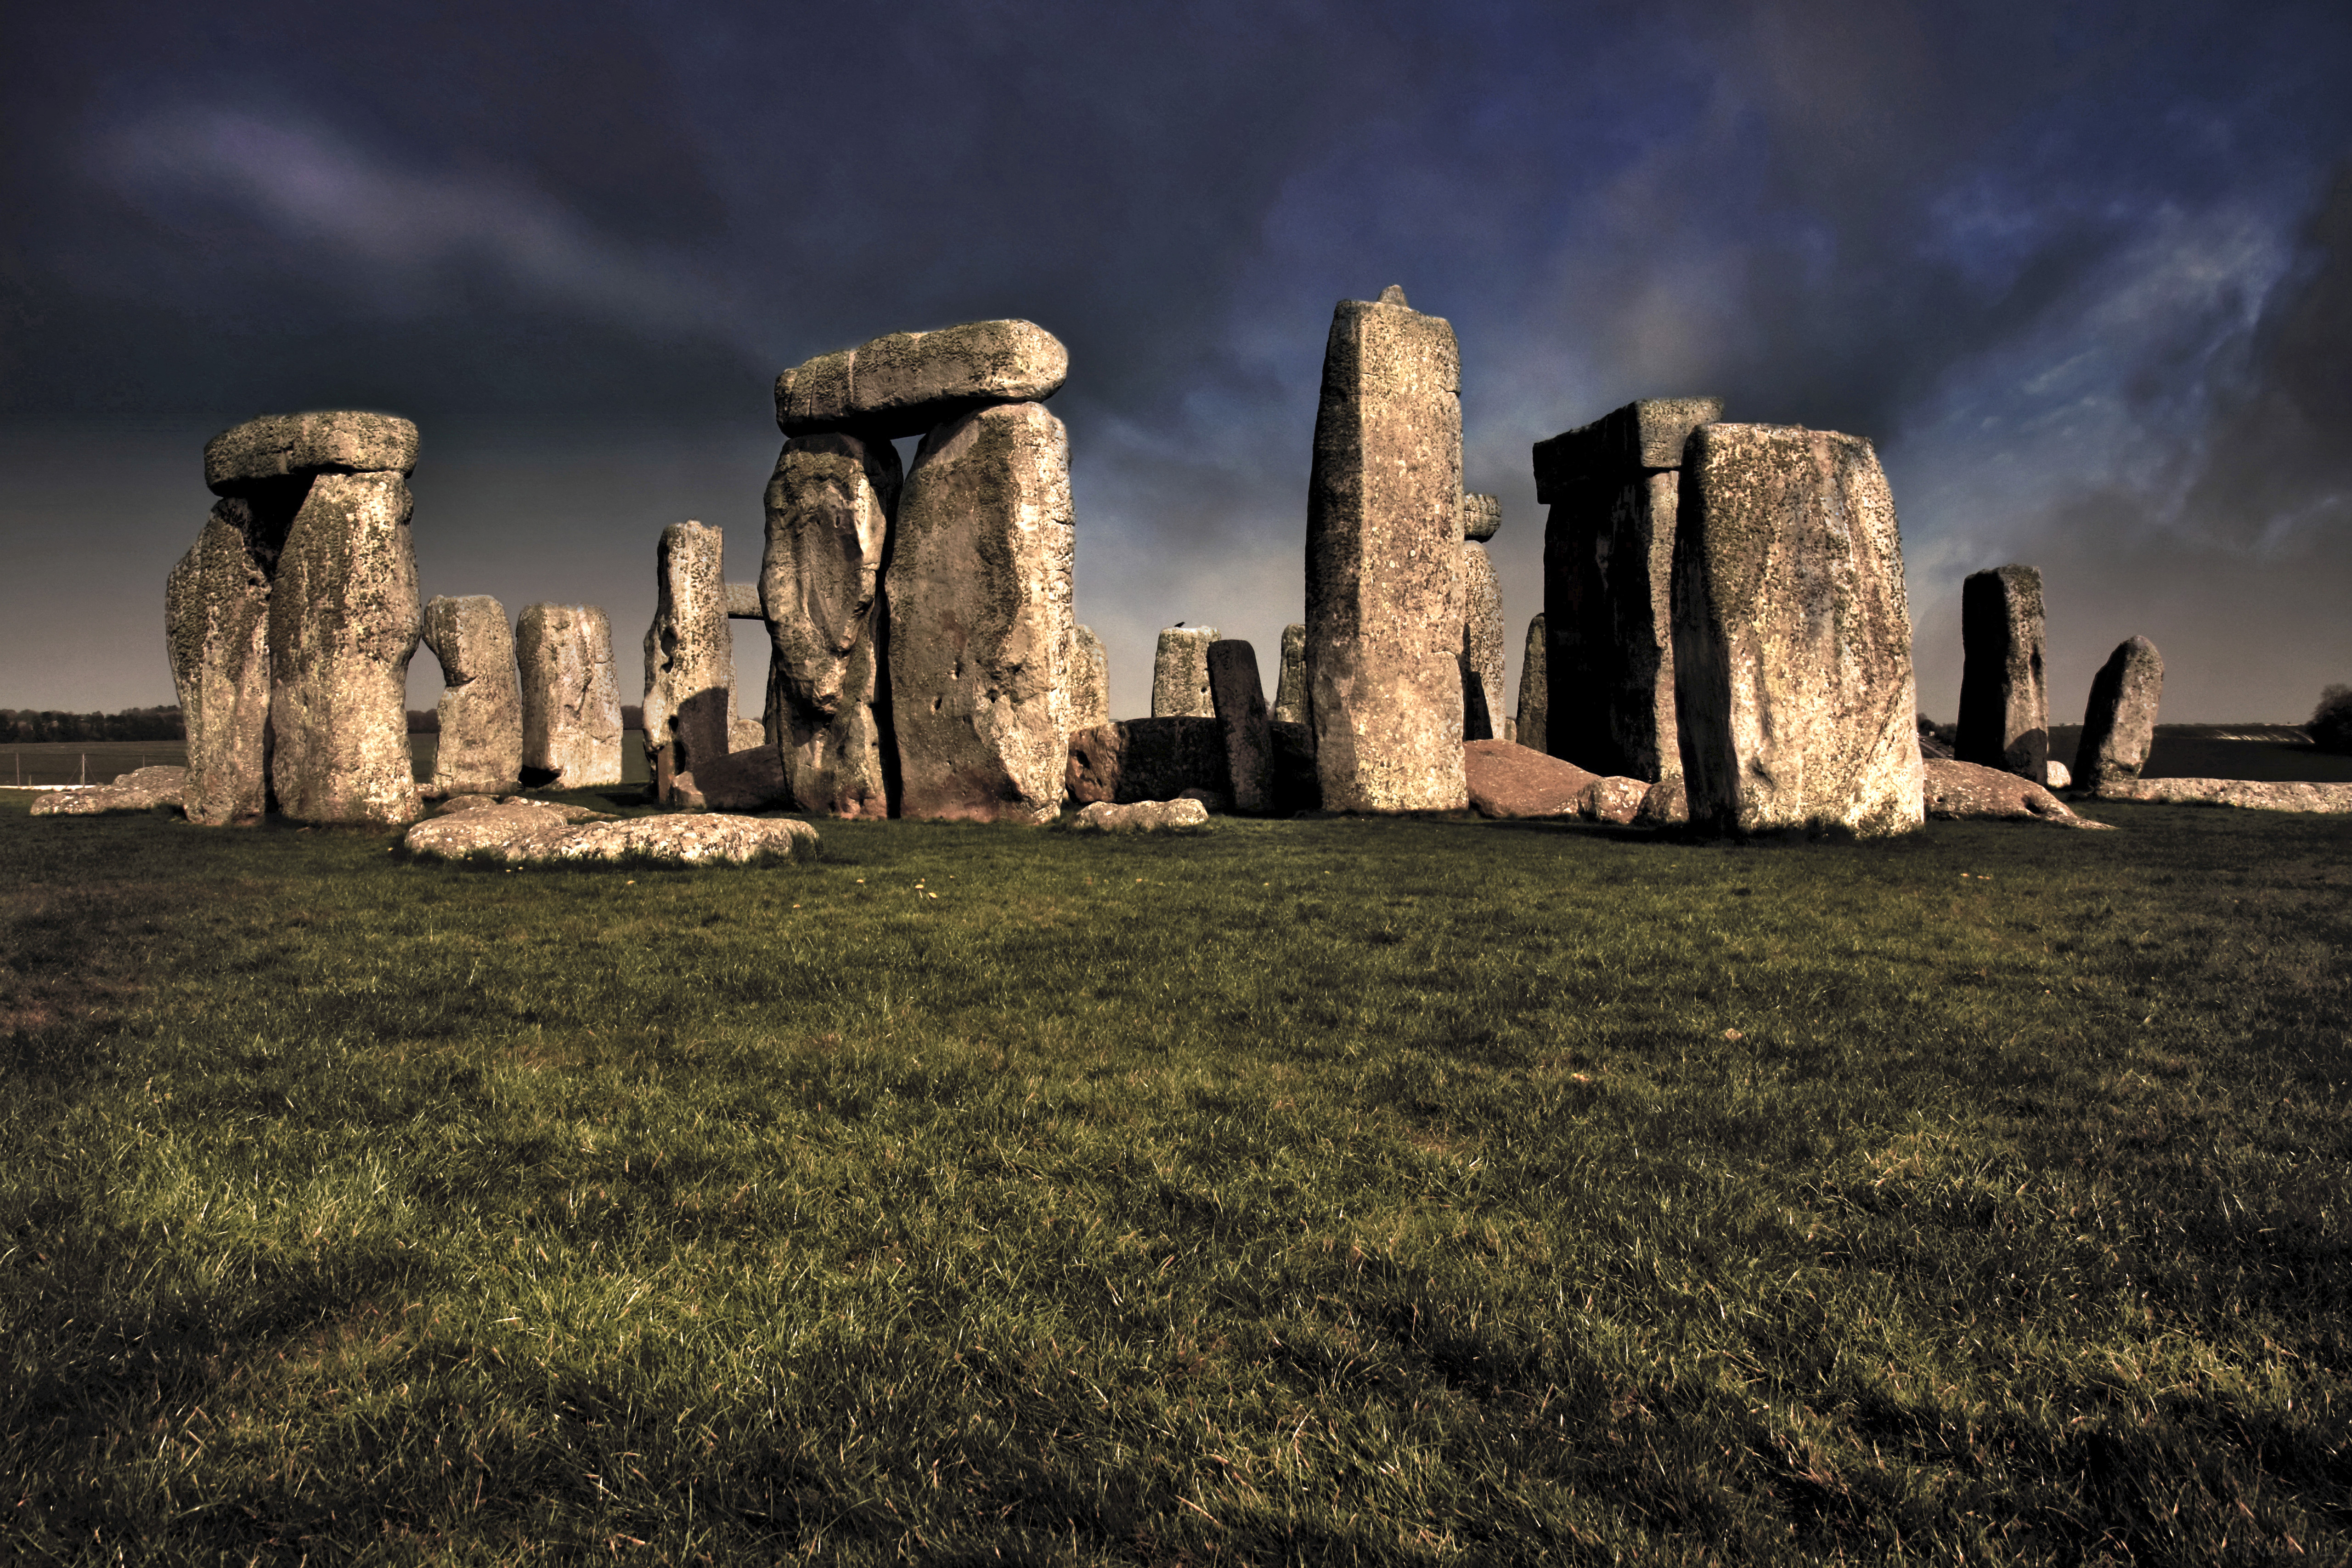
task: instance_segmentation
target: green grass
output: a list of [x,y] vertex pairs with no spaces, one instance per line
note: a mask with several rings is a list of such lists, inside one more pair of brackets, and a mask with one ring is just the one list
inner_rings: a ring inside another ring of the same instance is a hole
[[1699,847],[1591,827],[1450,821],[1229,823],[1196,840],[900,824],[826,824],[818,862],[750,871],[507,869],[408,861],[387,834],[197,830],[164,817],[37,820],[0,804],[6,1088],[0,1105],[0,1557],[42,1561],[884,1563],[2351,1562],[2352,829],[2338,818],[2114,805],[2112,835],[1955,822],[1883,846]]

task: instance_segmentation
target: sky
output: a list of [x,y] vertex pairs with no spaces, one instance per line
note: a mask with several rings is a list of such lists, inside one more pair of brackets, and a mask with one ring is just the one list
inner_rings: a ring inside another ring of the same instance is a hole
[[[798,5],[110,3],[10,8],[0,51],[0,707],[108,710],[172,701],[162,589],[207,515],[200,452],[211,435],[264,413],[352,406],[404,415],[422,429],[413,528],[423,593],[603,605],[634,700],[660,529],[688,516],[725,530],[730,579],[757,576],[778,371],[881,333],[1019,316],[1069,345],[1071,378],[1049,405],[1071,433],[1078,615],[1108,647],[1115,714],[1146,713],[1155,632],[1179,620],[1252,640],[1271,689],[1283,624],[1302,618],[1307,482],[1322,353],[1334,304],[1397,284],[1460,339],[1466,489],[1497,494],[1513,692],[1542,573],[1529,446],[1640,396],[1721,395],[1727,418],[1846,430],[1876,443],[1901,515],[1922,710],[1956,715],[1962,577],[2014,560],[2043,573],[2053,721],[2077,720],[2094,671],[2121,639],[2146,634],[2165,654],[2167,720],[2300,721],[2352,655],[2352,10],[2338,4],[1444,4],[1329,1]],[[759,623],[737,623],[740,692],[755,712],[767,656]],[[432,707],[441,675],[420,647],[409,705]]]

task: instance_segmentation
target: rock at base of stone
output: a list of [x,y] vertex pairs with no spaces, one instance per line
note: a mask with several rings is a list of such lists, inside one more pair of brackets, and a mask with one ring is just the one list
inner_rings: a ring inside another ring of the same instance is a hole
[[1275,814],[1282,816],[1321,810],[1320,784],[1315,763],[1313,729],[1304,722],[1275,722],[1270,725],[1275,750]]
[[1154,832],[1193,833],[1208,830],[1212,816],[1206,805],[1195,798],[1180,798],[1171,800],[1139,802],[1122,805],[1098,801],[1086,805],[1076,815],[1071,825],[1073,830],[1125,833],[1148,833]]
[[2321,814],[2352,813],[2352,783],[2267,782],[2202,778],[2115,780],[2098,790],[2096,799],[2179,805],[2207,805]]
[[1274,723],[1312,725],[1311,710],[1306,665],[1306,626],[1302,623],[1292,623],[1284,627],[1281,644],[1281,658],[1276,693],[1269,717]]
[[546,862],[568,860],[637,860],[743,864],[767,858],[813,858],[818,845],[815,829],[794,818],[762,818],[686,814],[624,820],[530,801],[509,800],[437,816],[414,826],[404,845],[413,854],[450,859],[480,853],[507,862]]
[[1931,760],[1923,763],[1923,798],[1927,814],[1937,818],[2034,819],[2063,826],[2104,828],[2110,825],[2091,822],[2077,816],[2046,789],[2004,770],[1955,760]]
[[2077,787],[2096,793],[2114,784],[2137,781],[2151,750],[2163,682],[2163,660],[2153,642],[2137,635],[2118,646],[2095,678],[2089,697],[2074,769]]
[[188,770],[183,767],[159,765],[142,768],[119,776],[107,785],[37,795],[30,808],[31,816],[86,816],[147,812],[181,806]]
[[1579,802],[1601,778],[1580,767],[1508,742],[1489,740],[1467,742],[1463,751],[1470,805],[1482,816],[1493,818],[1548,817],[1576,815]]
[[1548,753],[1547,741],[1549,705],[1547,628],[1545,616],[1539,612],[1530,619],[1525,644],[1517,717],[1511,740],[1529,749]]
[[2006,771],[2031,782],[2042,780],[2048,757],[2044,598],[2040,573],[2032,566],[2015,563],[1969,574],[1962,584],[1964,665],[1954,752],[1958,760]]
[[2071,787],[2073,783],[2071,772],[2064,763],[2053,760],[2045,763],[2046,773],[2043,784],[2045,788],[2055,791]]
[[1233,793],[1223,726],[1214,718],[1185,717],[1117,721],[1070,736],[1066,793],[1080,804],[1105,802],[1122,804],[1172,799],[1195,787],[1230,798]]
[[676,789],[691,789],[700,796],[700,809],[719,812],[756,812],[793,805],[793,794],[782,752],[775,747],[761,742],[709,762],[689,773],[679,775]]
[[269,621],[271,591],[268,573],[278,547],[258,538],[263,530],[249,501],[236,498],[217,502],[197,541],[171,574],[166,589],[167,648],[186,734],[190,774],[183,804],[189,820],[201,826],[251,825],[260,822],[268,806],[268,744],[270,690]]
[[1687,825],[1690,819],[1686,792],[1682,778],[1678,775],[1651,784],[1633,820],[1634,825],[1656,829]]
[[522,764],[563,789],[596,788],[620,784],[623,772],[623,722],[608,617],[600,607],[539,603],[526,606],[517,622],[516,650],[522,709]]
[[1207,666],[1214,714],[1224,739],[1233,808],[1247,815],[1265,815],[1275,809],[1275,745],[1254,647],[1244,639],[1219,639],[1209,646]]
[[1213,717],[1215,711],[1208,668],[1208,650],[1222,636],[1214,626],[1164,628],[1159,635],[1156,647],[1150,716],[1154,718]]
[[509,791],[522,776],[523,716],[514,636],[499,602],[488,595],[436,596],[425,605],[421,638],[440,664],[446,685],[436,706],[437,733],[430,793],[440,796]]
[[1486,548],[1475,536],[1461,545],[1465,622],[1460,657],[1463,669],[1465,741],[1496,738],[1496,714],[1500,710],[1505,696],[1506,665],[1505,626],[1501,586]]
[[1648,781],[1619,775],[1597,778],[1578,800],[1578,814],[1587,820],[1619,825],[1633,824],[1638,817],[1654,785]]
[[1111,722],[1107,649],[1096,633],[1089,627],[1079,624],[1073,628],[1070,668],[1071,710],[1068,723],[1073,733]]

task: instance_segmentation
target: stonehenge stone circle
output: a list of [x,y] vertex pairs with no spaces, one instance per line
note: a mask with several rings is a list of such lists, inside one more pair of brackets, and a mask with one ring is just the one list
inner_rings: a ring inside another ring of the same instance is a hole
[[656,799],[667,802],[675,776],[733,751],[734,662],[722,568],[723,531],[690,520],[665,528],[657,549],[657,610],[645,638],[644,734]]
[[1224,741],[1234,809],[1245,814],[1263,815],[1275,810],[1276,755],[1256,657],[1252,644],[1241,639],[1220,639],[1210,646],[1207,663],[1215,715]]
[[1909,616],[1896,514],[1871,442],[1860,437],[1793,426],[1709,424],[1695,428],[1685,449],[1672,578],[1674,650],[1683,772],[1693,826],[1718,833],[1840,830],[1865,837],[1912,831],[1924,820]]
[[437,797],[511,791],[522,775],[523,715],[514,634],[498,600],[485,595],[458,597],[436,596],[425,604],[421,636],[441,666],[446,685],[436,708],[438,731],[431,790]]
[[[1496,532],[1500,519],[1499,499],[1489,496],[1465,496],[1465,525],[1475,520],[1486,531],[1466,534],[1461,548],[1464,613],[1463,640],[1460,651],[1465,712],[1465,741],[1495,739],[1494,713],[1501,708],[1506,691],[1506,632],[1500,583],[1482,541]],[[1473,509],[1472,502],[1486,503]]]
[[1209,648],[1222,635],[1214,626],[1189,627],[1165,627],[1159,635],[1156,647],[1150,717],[1211,717],[1214,715],[1207,657]]
[[188,763],[182,800],[187,819],[201,826],[250,825],[260,822],[268,805],[267,755],[270,696],[269,604],[276,550],[257,538],[258,525],[251,503],[233,497],[218,501],[196,542],[171,573],[166,590],[166,640],[174,683],[185,726]]
[[1689,433],[1721,417],[1720,398],[1642,400],[1534,446],[1538,500],[1549,505],[1545,546],[1546,674],[1559,673],[1559,682],[1547,682],[1549,707],[1542,727],[1543,750],[1603,773],[1658,781],[1679,771],[1671,584],[1681,470]]
[[1958,761],[2001,769],[2039,785],[2044,782],[2048,757],[2048,726],[2044,661],[2044,609],[2041,575],[2034,567],[2014,563],[1969,575],[1963,583],[1962,613],[1964,663],[1955,752]]
[[1461,432],[1459,353],[1450,322],[1412,310],[1401,287],[1391,286],[1378,301],[1340,300],[1328,338],[1310,476],[1306,563],[1307,658],[1318,775],[1325,809],[1372,813],[1462,809],[1467,802],[1462,748]]
[[1276,699],[1271,712],[1271,720],[1277,724],[1311,725],[1311,708],[1306,666],[1306,626],[1302,623],[1286,624],[1282,634],[1280,661]]
[[794,437],[783,447],[766,493],[766,542],[758,591],[772,644],[764,720],[766,741],[780,751],[792,800],[801,810],[842,817],[887,816],[897,761],[881,682],[884,612],[880,577],[892,519],[903,479],[898,456],[888,441],[838,431]]
[[1530,619],[1524,648],[1515,738],[1517,744],[1549,755],[1547,744],[1549,709],[1547,627],[1544,615],[1540,611]]
[[2094,679],[2073,769],[2074,787],[2096,793],[2139,778],[2152,745],[2163,679],[2163,660],[2155,645],[2145,637],[2136,635],[2118,646]]
[[1107,649],[1096,633],[1089,627],[1079,624],[1073,628],[1070,679],[1070,730],[1075,733],[1111,722]]
[[924,434],[935,426],[988,405],[1043,402],[1061,387],[1068,372],[1067,350],[1053,334],[1024,320],[981,321],[930,331],[894,333],[808,361],[779,376],[775,389],[776,421],[784,434],[793,437],[850,428],[880,439]]
[[622,783],[624,731],[616,670],[607,616],[600,607],[538,603],[525,607],[517,623],[516,649],[522,716],[522,768],[547,782],[570,789],[604,787]]
[[887,652],[905,816],[1043,823],[1056,817],[1066,784],[1074,536],[1066,428],[1038,403],[1020,402],[982,407],[933,427],[924,438],[903,489],[884,590],[894,635]]

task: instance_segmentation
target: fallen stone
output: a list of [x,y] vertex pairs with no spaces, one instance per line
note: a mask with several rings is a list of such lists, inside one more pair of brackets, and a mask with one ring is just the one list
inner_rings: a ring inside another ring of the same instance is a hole
[[1067,762],[1074,535],[1066,433],[1061,422],[1034,402],[981,408],[932,429],[923,439],[902,494],[885,590],[891,628],[887,654],[903,816],[1047,823],[1058,816]]
[[2095,793],[2137,779],[2151,750],[2163,682],[2163,660],[2153,642],[2137,635],[2118,646],[2095,678],[2089,697],[2074,769],[2077,786]]
[[1547,629],[1545,616],[1539,612],[1530,619],[1525,644],[1514,740],[1519,744],[1540,752],[1547,752],[1549,705]]
[[624,728],[609,624],[604,611],[593,605],[528,605],[518,620],[516,649],[522,716],[522,769],[546,784],[572,789],[605,787],[622,783]]
[[1211,812],[1198,799],[1181,798],[1173,800],[1139,802],[1122,805],[1098,801],[1086,805],[1077,814],[1072,824],[1073,830],[1125,833],[1171,832],[1188,833],[1205,831],[1211,826]]
[[1119,721],[1070,736],[1066,787],[1068,796],[1083,804],[1104,802],[1124,804],[1176,798],[1195,787],[1230,798],[1233,793],[1223,728],[1215,718],[1188,717]]
[[266,539],[251,501],[235,497],[217,501],[199,538],[169,575],[165,598],[167,649],[185,730],[189,773],[182,804],[189,820],[203,826],[259,823],[268,805],[268,744],[270,690],[270,575],[284,538]]
[[1213,710],[1224,740],[1232,808],[1248,815],[1265,815],[1276,809],[1275,745],[1254,647],[1244,639],[1220,639],[1211,644],[1206,658]]
[[1490,539],[1498,531],[1502,518],[1500,497],[1496,495],[1465,492],[1461,500],[1463,536],[1465,541],[1483,542]]
[[1678,774],[1651,784],[1633,820],[1635,826],[1657,828],[1685,825],[1690,821],[1687,797],[1683,778]]
[[735,713],[733,644],[726,610],[722,531],[691,520],[666,527],[657,548],[657,605],[645,640],[644,734],[655,799],[667,801],[675,776],[731,752]]
[[1864,438],[1792,426],[1701,424],[1687,441],[1672,578],[1677,710],[1691,822],[1707,832],[1836,831],[1868,837],[1916,830],[1924,819],[1910,629],[1896,512],[1872,445]]
[[1070,682],[1071,688],[1070,728],[1075,732],[1111,722],[1107,649],[1093,629],[1080,624],[1073,628]]
[[118,776],[109,784],[82,789],[65,790],[37,795],[30,808],[30,816],[87,816],[146,812],[181,806],[188,770],[183,767],[156,765],[139,769]]
[[444,796],[509,790],[522,778],[523,714],[514,634],[498,600],[485,595],[458,597],[436,596],[425,605],[421,637],[441,665],[446,686],[436,706],[437,733],[430,793]]
[[1188,627],[1167,627],[1159,634],[1155,653],[1151,709],[1152,718],[1210,717],[1214,715],[1207,663],[1208,648],[1222,637],[1213,626]]
[[756,812],[794,805],[794,792],[783,755],[777,747],[760,743],[709,761],[689,774],[680,775],[701,798],[697,809],[722,812]]
[[2164,778],[2160,779],[2114,779],[2096,791],[2097,799],[2329,814],[2352,813],[2352,783],[2265,782],[2205,778]]
[[219,434],[207,442],[205,453],[205,483],[218,495],[242,494],[252,486],[307,474],[388,472],[405,476],[414,470],[418,454],[418,428],[405,418],[359,411],[329,411],[259,417]]
[[1306,626],[1301,622],[1285,626],[1281,644],[1281,658],[1276,698],[1270,717],[1275,723],[1311,725],[1311,704],[1306,662]]
[[2110,825],[2084,820],[2043,787],[2003,770],[1957,760],[1931,760],[1923,763],[1923,801],[1927,815],[1938,818],[2033,819],[2068,827],[2106,828]]
[[[478,797],[454,797],[442,813],[414,825],[403,839],[410,853],[456,859],[476,853],[488,853],[508,860],[531,859],[576,826],[569,813],[551,805],[516,799],[492,800]],[[461,808],[456,805],[459,798],[468,803]]]
[[931,331],[895,333],[813,359],[778,376],[775,392],[777,423],[792,437],[848,428],[882,440],[917,435],[985,405],[1043,402],[1061,387],[1067,375],[1068,352],[1055,336],[1024,320],[977,321]]
[[1463,673],[1465,717],[1465,740],[1494,739],[1493,713],[1500,708],[1506,693],[1506,636],[1501,586],[1485,546],[1473,538],[1461,544],[1464,623],[1460,657]]
[[1393,285],[1375,302],[1340,300],[1328,339],[1310,473],[1306,580],[1307,661],[1322,799],[1326,810],[1379,813],[1461,809],[1467,802],[1462,751],[1461,436],[1459,353],[1450,322],[1412,310]]
[[511,863],[593,859],[743,864],[772,857],[813,858],[818,844],[814,828],[800,819],[680,814],[650,817],[567,822],[563,810],[525,801],[509,801],[418,823],[405,835],[404,847],[417,855],[454,859],[478,853]]
[[1601,777],[1571,763],[1507,741],[1485,740],[1464,745],[1467,795],[1472,807],[1489,818],[1541,818],[1579,815],[1581,804]]
[[2014,563],[1969,575],[1962,585],[1964,664],[1955,753],[1958,760],[2007,771],[2031,782],[2044,779],[2048,758],[2047,706],[2044,673],[2044,606],[2041,575],[2034,567]]

